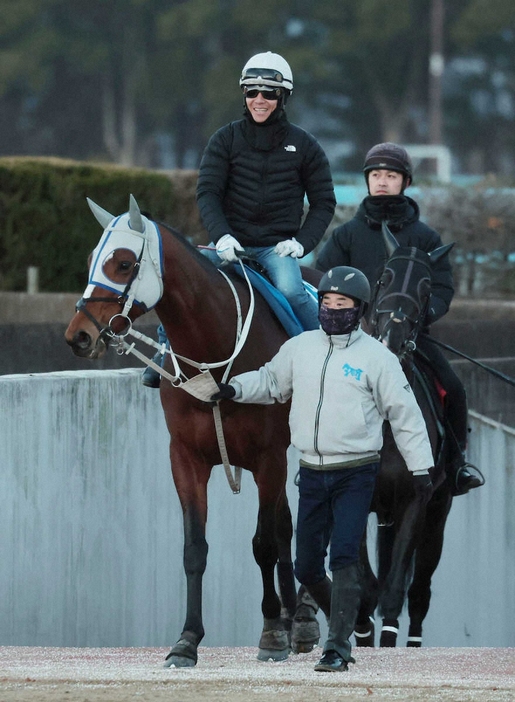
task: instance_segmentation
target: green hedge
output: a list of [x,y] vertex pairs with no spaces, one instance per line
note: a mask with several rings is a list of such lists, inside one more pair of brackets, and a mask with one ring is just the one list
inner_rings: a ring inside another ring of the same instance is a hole
[[26,289],[27,266],[39,267],[40,291],[45,292],[81,292],[87,281],[87,258],[101,236],[101,229],[87,206],[86,195],[115,216],[127,211],[131,192],[135,196],[142,210],[150,212],[155,219],[169,223],[198,244],[205,242],[205,236],[199,222],[194,199],[196,171],[180,171],[165,173],[56,159],[28,158],[2,158],[0,162],[0,290],[22,291]]

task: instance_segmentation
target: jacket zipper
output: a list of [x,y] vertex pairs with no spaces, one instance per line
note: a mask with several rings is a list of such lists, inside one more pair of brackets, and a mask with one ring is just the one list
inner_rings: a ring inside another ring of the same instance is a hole
[[333,351],[334,346],[331,337],[329,337],[329,350],[327,354],[322,368],[320,384],[320,394],[315,417],[314,438],[314,449],[319,457],[319,465],[323,465],[323,460],[318,448],[319,420],[324,397],[324,392],[325,378],[327,366]]

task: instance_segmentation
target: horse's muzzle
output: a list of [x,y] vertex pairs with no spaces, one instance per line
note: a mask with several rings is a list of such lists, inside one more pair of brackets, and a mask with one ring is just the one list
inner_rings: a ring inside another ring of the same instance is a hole
[[88,332],[81,330],[76,332],[71,339],[65,337],[68,344],[76,356],[84,358],[95,359],[101,358],[106,352],[108,348],[109,341],[105,339],[102,335],[97,336],[95,342]]

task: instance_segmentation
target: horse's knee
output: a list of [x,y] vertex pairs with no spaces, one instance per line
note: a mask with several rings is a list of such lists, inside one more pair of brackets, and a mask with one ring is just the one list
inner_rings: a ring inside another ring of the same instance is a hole
[[183,561],[186,574],[204,573],[206,568],[207,563],[208,545],[205,539],[201,541],[198,540],[185,545],[184,550],[184,556]]

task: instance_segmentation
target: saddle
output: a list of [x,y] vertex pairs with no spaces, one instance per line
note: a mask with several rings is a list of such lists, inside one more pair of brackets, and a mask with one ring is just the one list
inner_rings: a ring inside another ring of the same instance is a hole
[[[244,259],[243,261],[248,278],[254,289],[259,292],[269,305],[271,309],[282,325],[289,337],[293,337],[305,331],[286,298],[272,283],[263,267],[257,262],[250,259]],[[318,305],[317,291],[315,287],[306,281],[303,281],[306,290],[313,298]],[[233,270],[241,277],[245,277],[239,265],[234,265]]]

